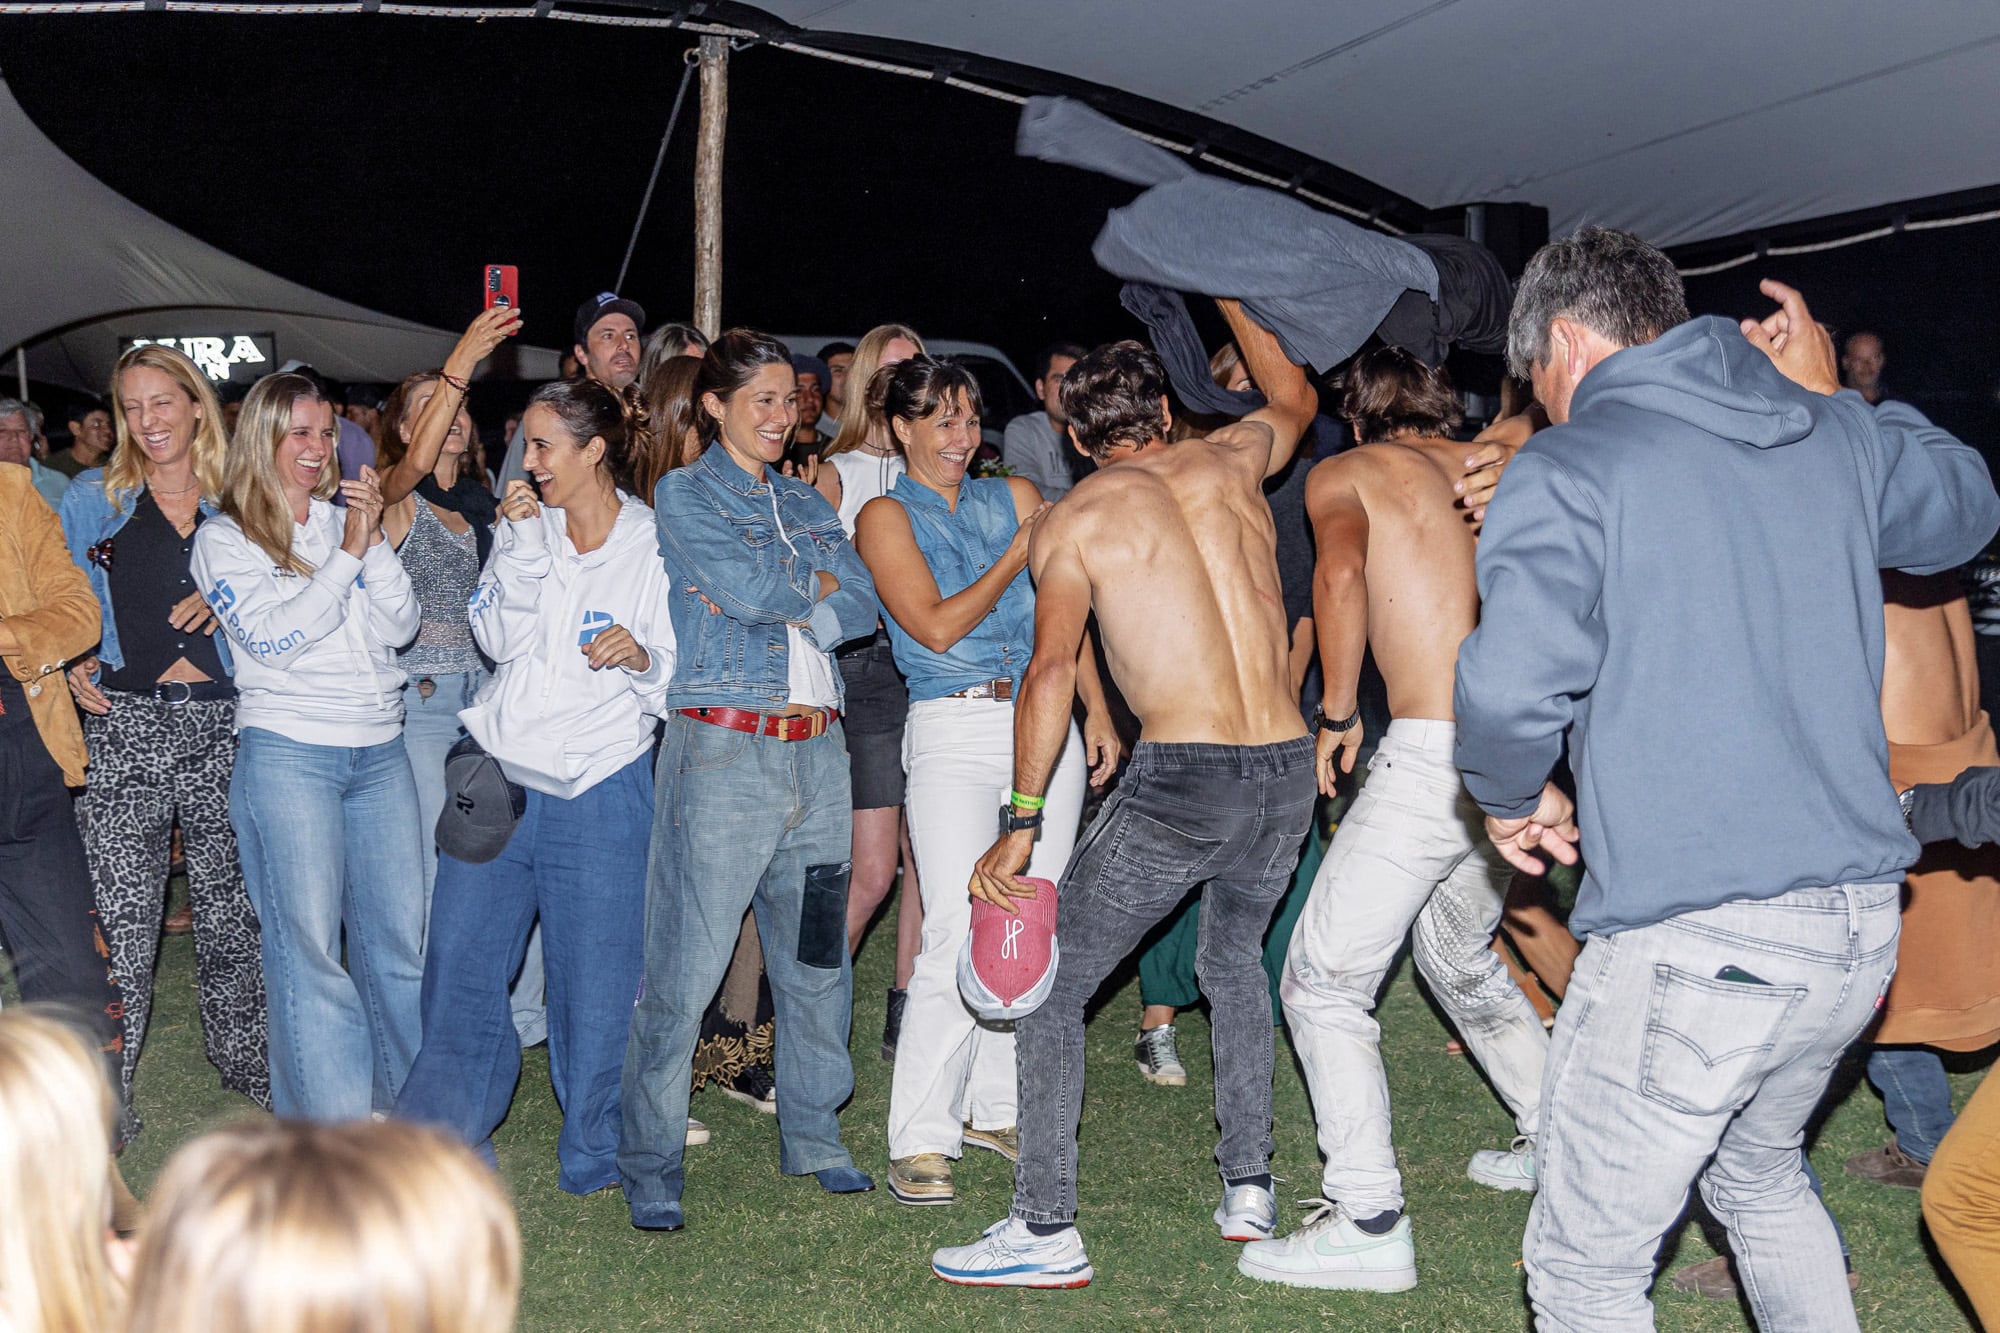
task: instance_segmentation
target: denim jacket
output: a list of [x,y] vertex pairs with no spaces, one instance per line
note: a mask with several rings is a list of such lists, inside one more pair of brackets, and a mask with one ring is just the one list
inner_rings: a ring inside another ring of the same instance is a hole
[[[812,487],[768,469],[754,478],[716,444],[690,464],[667,473],[655,488],[654,505],[661,557],[674,588],[670,607],[679,656],[665,702],[668,708],[735,707],[765,712],[780,710],[790,698],[787,626],[798,625],[813,644],[826,652],[847,639],[872,634],[880,614],[872,579],[848,539],[832,506]],[[839,590],[820,600],[816,573],[823,568],[840,580]]]
[[[905,474],[896,481],[887,498],[905,507],[915,543],[933,574],[940,597],[951,597],[977,581],[1005,552],[1019,528],[1011,487],[1005,478],[968,478],[961,484],[956,511],[949,507],[941,495]],[[887,622],[897,665],[904,672],[912,701],[939,698],[984,682],[1006,678],[1019,685],[1033,650],[1034,604],[1031,580],[1025,569],[1012,580],[992,609],[964,636],[940,653],[926,648],[889,615]]]
[[[65,491],[59,513],[70,556],[86,576],[102,610],[101,640],[96,654],[104,667],[114,671],[124,666],[106,566],[90,559],[90,548],[113,537],[133,515],[137,495],[123,495],[116,507],[105,488],[103,468],[90,468],[78,474]],[[223,667],[234,672],[227,635],[217,632],[214,639]],[[220,511],[205,497],[200,501],[200,513],[213,519]]]

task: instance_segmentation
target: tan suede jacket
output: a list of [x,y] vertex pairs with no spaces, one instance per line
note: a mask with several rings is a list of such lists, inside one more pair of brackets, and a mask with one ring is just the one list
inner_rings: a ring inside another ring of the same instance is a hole
[[78,718],[64,675],[68,662],[89,652],[101,634],[100,607],[83,573],[71,560],[56,515],[33,488],[27,467],[0,463],[0,619],[20,644],[20,652],[0,655],[0,662],[22,686],[42,740],[71,786],[83,785],[86,754]]

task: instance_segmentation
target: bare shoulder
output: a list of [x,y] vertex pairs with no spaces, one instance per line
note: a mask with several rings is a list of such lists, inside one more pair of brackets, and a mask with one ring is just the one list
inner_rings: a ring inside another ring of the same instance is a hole
[[1033,481],[1024,477],[1010,476],[1005,479],[1010,491],[1018,518],[1022,517],[1039,507],[1043,500],[1043,496]]
[[1220,449],[1234,453],[1249,449],[1270,449],[1276,441],[1276,433],[1268,423],[1251,418],[1247,418],[1221,427],[1204,438],[1203,442]]
[[856,516],[856,536],[865,531],[885,534],[900,529],[908,532],[909,525],[907,513],[901,503],[885,495],[873,498],[863,505]]

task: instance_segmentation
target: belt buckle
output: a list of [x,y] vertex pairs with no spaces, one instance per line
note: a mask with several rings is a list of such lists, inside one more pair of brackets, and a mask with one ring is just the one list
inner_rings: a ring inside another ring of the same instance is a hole
[[[183,705],[192,701],[192,683],[183,681],[156,682],[155,695],[159,700],[177,705]],[[175,686],[181,687],[182,693],[181,698],[174,698],[166,691]]]
[[829,724],[829,715],[827,710],[822,708],[815,711],[811,716],[806,739],[817,738],[825,733]]

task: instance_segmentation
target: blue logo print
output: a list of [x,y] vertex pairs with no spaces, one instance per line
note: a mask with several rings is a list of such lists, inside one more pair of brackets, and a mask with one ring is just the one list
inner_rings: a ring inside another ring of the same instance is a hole
[[582,616],[581,627],[578,642],[580,646],[589,646],[599,634],[613,626],[614,618],[610,613],[599,611],[585,611]]
[[208,600],[218,613],[227,612],[235,603],[237,596],[226,580],[218,579],[214,587],[208,595]]

